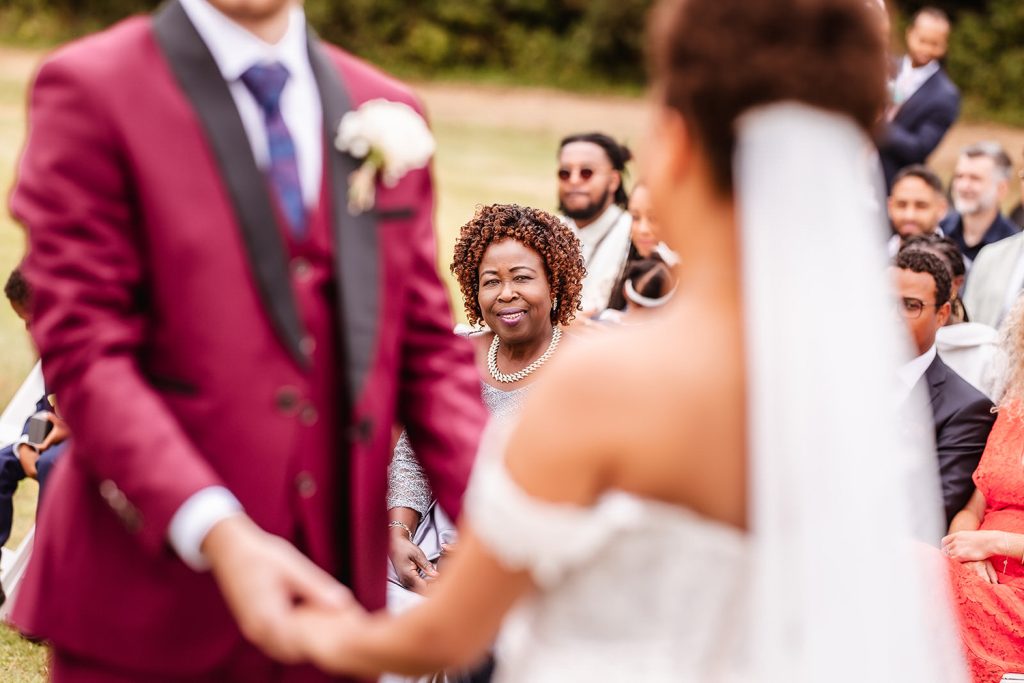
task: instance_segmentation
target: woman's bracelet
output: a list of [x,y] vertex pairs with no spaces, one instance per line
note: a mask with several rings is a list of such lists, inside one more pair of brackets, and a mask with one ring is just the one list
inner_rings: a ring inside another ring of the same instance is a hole
[[391,520],[388,525],[389,529],[391,528],[398,527],[402,528],[407,534],[410,541],[412,540],[413,535],[411,530],[408,525],[398,520]]

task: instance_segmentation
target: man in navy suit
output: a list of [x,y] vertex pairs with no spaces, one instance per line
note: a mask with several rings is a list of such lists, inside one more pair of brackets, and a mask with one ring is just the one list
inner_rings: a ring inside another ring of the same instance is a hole
[[947,525],[967,502],[975,489],[972,477],[982,454],[995,419],[990,400],[945,364],[937,355],[935,343],[936,332],[947,322],[950,312],[951,274],[946,264],[937,256],[919,249],[905,248],[898,254],[894,270],[898,299],[898,306],[919,355],[899,370],[900,385],[909,394],[922,383],[928,392],[934,425],[934,435]]
[[960,104],[959,92],[942,67],[940,61],[946,54],[951,25],[946,14],[939,9],[926,7],[916,13],[906,34],[907,53],[899,64],[893,87],[893,100],[887,113],[888,127],[878,147],[888,189],[890,189],[897,172],[905,166],[924,163],[941,141],[958,116]]

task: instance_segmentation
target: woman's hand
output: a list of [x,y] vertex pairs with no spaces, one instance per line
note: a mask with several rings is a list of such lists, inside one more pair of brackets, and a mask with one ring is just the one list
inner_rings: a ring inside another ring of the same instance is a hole
[[998,531],[979,530],[977,531],[960,531],[950,534],[943,538],[941,543],[943,552],[951,558],[962,563],[985,560],[994,555],[1005,553],[1006,533]]
[[389,557],[403,585],[410,590],[421,593],[427,588],[427,581],[420,575],[421,570],[429,580],[437,577],[437,572],[420,548],[410,540],[402,528],[396,528],[391,535],[389,545]]
[[322,670],[337,674],[350,672],[354,657],[354,649],[356,642],[365,629],[370,615],[354,601],[343,609],[329,611],[321,608],[305,607],[298,607],[293,625],[297,626],[293,636],[297,645],[302,651],[303,659],[311,662]]
[[996,572],[990,560],[984,560],[982,561],[971,561],[962,564],[967,569],[975,572],[985,581],[991,584],[998,584],[998,580]]

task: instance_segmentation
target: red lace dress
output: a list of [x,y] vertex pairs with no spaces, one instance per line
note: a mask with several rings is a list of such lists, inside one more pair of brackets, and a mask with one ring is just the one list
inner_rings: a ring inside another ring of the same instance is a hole
[[[998,683],[1004,673],[1015,672],[1024,673],[1024,566],[1017,557],[992,556],[990,560],[998,575],[998,585],[987,583],[971,569],[956,561],[950,560],[953,595],[957,605],[961,633],[973,679],[979,683]],[[980,530],[996,530],[1024,534],[1024,409],[1009,410],[1004,408],[998,416],[973,479],[977,487],[985,495],[986,507]]]

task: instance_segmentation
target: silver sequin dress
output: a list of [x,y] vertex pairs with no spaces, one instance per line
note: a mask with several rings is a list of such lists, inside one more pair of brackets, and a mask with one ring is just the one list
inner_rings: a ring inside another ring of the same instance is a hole
[[[430,485],[416,457],[404,430],[396,445],[388,473],[387,508],[404,507],[414,509],[422,516],[426,513],[433,499]],[[504,417],[518,412],[530,386],[504,391],[481,381],[483,400],[491,415]]]

